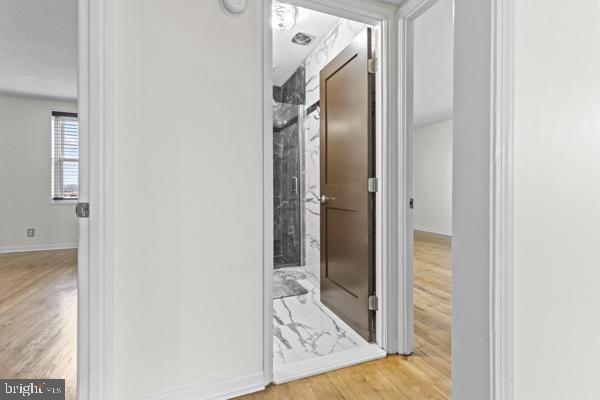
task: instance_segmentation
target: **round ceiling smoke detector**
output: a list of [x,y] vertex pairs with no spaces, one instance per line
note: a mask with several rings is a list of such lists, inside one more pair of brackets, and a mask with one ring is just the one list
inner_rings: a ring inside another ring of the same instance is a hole
[[292,39],[292,42],[301,45],[309,45],[314,39],[315,37],[316,36],[301,32],[297,32]]
[[220,4],[224,11],[230,14],[238,15],[243,13],[247,7],[247,0],[219,0]]

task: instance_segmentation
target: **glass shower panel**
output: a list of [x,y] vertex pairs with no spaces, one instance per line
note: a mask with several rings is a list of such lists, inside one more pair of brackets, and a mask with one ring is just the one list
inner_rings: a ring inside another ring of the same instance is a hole
[[274,264],[275,268],[300,265],[301,261],[301,179],[299,127],[298,121],[299,105],[293,104],[287,104],[274,102],[273,163],[274,185],[273,191],[274,195]]

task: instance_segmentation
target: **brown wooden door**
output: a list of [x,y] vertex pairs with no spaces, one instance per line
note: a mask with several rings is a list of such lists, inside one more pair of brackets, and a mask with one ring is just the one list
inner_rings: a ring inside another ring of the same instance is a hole
[[374,291],[374,194],[368,192],[368,178],[374,176],[373,77],[368,70],[368,61],[371,55],[371,32],[367,28],[347,47],[320,72],[320,104],[321,108],[320,161],[321,203],[320,223],[321,245],[321,301],[365,339],[372,341],[374,332],[374,312],[369,310],[369,297]]

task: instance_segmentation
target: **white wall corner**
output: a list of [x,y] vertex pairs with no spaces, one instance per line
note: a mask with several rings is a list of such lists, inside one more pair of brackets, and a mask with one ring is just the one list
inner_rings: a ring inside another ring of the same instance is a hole
[[139,400],[224,400],[263,390],[265,389],[264,378],[264,371],[260,371],[225,379],[204,384],[196,385],[144,397]]

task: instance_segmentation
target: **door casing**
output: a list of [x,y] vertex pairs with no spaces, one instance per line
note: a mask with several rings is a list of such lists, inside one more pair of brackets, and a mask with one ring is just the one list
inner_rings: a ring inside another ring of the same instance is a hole
[[113,276],[114,200],[113,149],[114,137],[112,108],[114,104],[113,67],[113,0],[94,1],[90,0],[78,0],[78,110],[80,126],[80,202],[90,202],[90,218],[79,218],[78,263],[77,370],[77,400],[100,400],[113,398]]
[[[375,286],[379,301],[379,309],[376,315],[376,333],[375,342],[388,353],[397,353],[398,303],[398,267],[394,259],[399,227],[395,208],[399,178],[395,164],[397,121],[397,100],[392,94],[396,92],[397,82],[398,27],[395,7],[381,2],[356,0],[287,0],[283,2],[371,25],[374,29],[374,35],[377,44],[374,48],[375,56],[378,60],[378,70],[375,77],[377,111],[375,124],[376,158],[376,175],[379,180],[379,187],[375,197],[376,217],[375,269],[376,273]],[[264,271],[263,282],[264,292],[263,305],[264,311],[263,362],[265,385],[273,381],[273,366],[272,307],[273,237],[272,187],[273,179],[272,154],[272,79],[271,75],[272,57],[272,32],[270,24],[263,24],[263,180],[263,215],[264,237],[263,257]],[[263,18],[267,22],[271,14],[271,0],[263,0]]]
[[400,282],[400,295],[401,293],[399,328],[399,354],[410,355],[414,349],[414,310],[413,291],[414,287],[413,254],[414,241],[413,236],[413,211],[410,207],[410,199],[414,197],[413,188],[413,143],[414,125],[413,121],[414,103],[414,70],[413,54],[414,42],[414,21],[436,3],[439,0],[419,0],[406,3],[400,10],[401,19],[400,30],[401,42],[403,51],[400,57],[400,67],[402,71],[400,82],[402,88],[400,92],[401,98],[400,102],[401,116],[400,128],[403,133],[401,149],[402,171],[402,184],[401,191],[403,195],[400,202],[401,214],[401,254],[399,254]]

